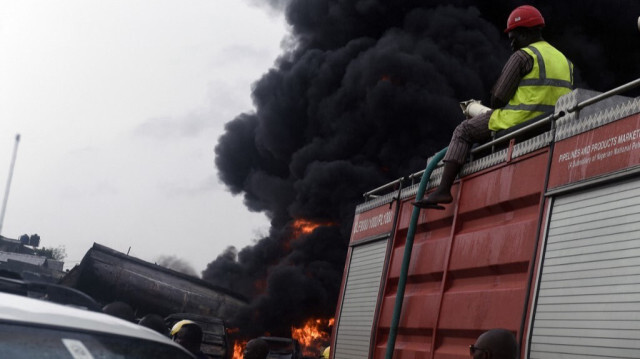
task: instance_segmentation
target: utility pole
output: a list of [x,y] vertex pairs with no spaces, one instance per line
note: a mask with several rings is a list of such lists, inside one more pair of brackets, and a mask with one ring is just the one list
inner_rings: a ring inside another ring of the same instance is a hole
[[6,186],[5,194],[2,205],[2,209],[0,213],[0,235],[1,235],[6,208],[9,194],[12,177],[16,159],[18,146],[20,138],[20,134],[17,134],[15,138],[15,142],[13,154],[12,159],[10,166],[9,174]]

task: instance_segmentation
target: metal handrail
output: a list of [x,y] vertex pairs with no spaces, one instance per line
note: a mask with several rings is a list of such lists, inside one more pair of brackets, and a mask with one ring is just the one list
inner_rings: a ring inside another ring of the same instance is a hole
[[397,184],[399,184],[405,178],[400,178],[392,182],[386,184],[368,192],[364,193],[363,196],[364,198],[372,197],[378,192],[388,188],[393,187]]
[[600,101],[607,98],[621,93],[634,88],[640,86],[640,77],[638,79],[598,95],[579,103],[567,111],[571,113],[577,111],[578,111],[587,106]]
[[484,150],[502,142],[506,142],[519,135],[529,131],[533,129],[549,123],[558,119],[565,115],[565,111],[560,111],[560,112],[552,114],[537,121],[514,131],[509,133],[506,135],[493,140],[476,147],[471,150],[471,154],[474,154],[480,151]]

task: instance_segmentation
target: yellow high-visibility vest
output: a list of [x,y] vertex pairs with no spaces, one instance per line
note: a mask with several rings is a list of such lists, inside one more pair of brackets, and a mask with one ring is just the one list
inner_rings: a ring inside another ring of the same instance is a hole
[[553,112],[557,101],[559,97],[570,92],[573,86],[573,65],[562,53],[545,41],[538,41],[522,49],[533,58],[534,62],[532,70],[522,78],[514,95],[505,107],[494,110],[489,120],[489,129],[496,131],[508,128],[541,115]]

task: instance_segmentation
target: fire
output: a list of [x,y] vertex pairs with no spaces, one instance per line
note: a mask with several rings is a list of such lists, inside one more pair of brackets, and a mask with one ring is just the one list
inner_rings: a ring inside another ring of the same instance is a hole
[[294,221],[293,228],[294,232],[297,234],[296,237],[300,235],[304,235],[312,233],[317,227],[321,226],[321,224],[320,223],[316,223],[305,219],[297,219]]
[[321,226],[329,226],[334,225],[334,223],[328,222],[315,222],[310,220],[304,219],[296,219],[292,225],[293,237],[297,238],[301,235],[306,235],[311,233],[317,228]]
[[309,319],[302,328],[298,328],[292,327],[291,330],[293,338],[299,341],[303,349],[303,355],[317,357],[321,354],[323,350],[330,342],[331,327],[334,323],[334,318],[329,319]]
[[243,352],[245,347],[246,347],[247,342],[246,340],[244,341],[236,341],[234,342],[233,353],[233,359],[242,359],[243,357]]

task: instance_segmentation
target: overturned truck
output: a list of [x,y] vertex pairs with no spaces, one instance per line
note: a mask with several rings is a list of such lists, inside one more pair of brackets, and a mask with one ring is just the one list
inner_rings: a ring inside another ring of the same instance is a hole
[[79,265],[75,267],[61,280],[61,284],[83,291],[103,304],[118,300],[128,303],[135,309],[138,316],[154,313],[164,316],[174,313],[190,313],[229,319],[242,307],[248,303],[244,297],[224,288],[216,286],[203,280],[132,257],[99,244],[95,243],[91,249],[87,252]]
[[[413,174],[414,184],[404,178],[367,193],[356,211],[332,339],[332,359],[373,358],[469,358],[469,347],[482,332],[494,328],[506,328],[514,334],[520,346],[521,358],[582,358],[586,356],[617,358],[640,358],[640,182],[640,98],[612,96],[640,85],[639,79],[603,95],[579,89],[560,98],[553,115],[478,147],[453,187],[454,201],[443,210],[419,210],[410,204],[439,183],[442,169],[430,164],[424,172]],[[536,127],[536,134],[522,135]]]

